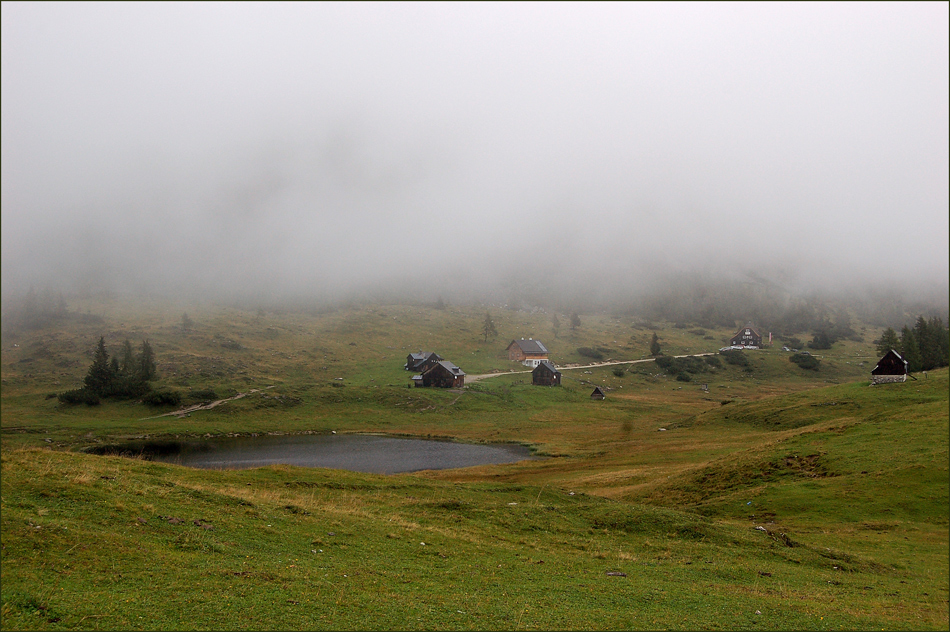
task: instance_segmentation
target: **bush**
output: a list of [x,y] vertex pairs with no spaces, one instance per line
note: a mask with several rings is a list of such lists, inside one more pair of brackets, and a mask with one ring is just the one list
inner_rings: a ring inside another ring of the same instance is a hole
[[790,361],[796,364],[803,369],[817,371],[819,367],[820,361],[810,354],[798,353],[800,354],[795,354],[789,357]]
[[727,363],[736,366],[747,367],[749,364],[748,358],[742,350],[733,349],[729,349],[718,352]]
[[722,364],[718,357],[714,356],[704,356],[705,363],[715,368],[721,368]]
[[616,366],[612,371],[613,375],[619,378],[623,377],[625,373],[625,370],[623,366]]
[[81,388],[63,392],[58,395],[58,399],[61,403],[73,405],[78,404],[85,404],[92,406],[100,404],[100,399],[95,393],[85,388]]
[[208,401],[209,402],[219,399],[218,394],[212,389],[203,389],[201,390],[191,390],[188,394],[188,398],[193,401],[200,402]]
[[155,391],[150,393],[143,398],[143,402],[151,406],[164,406],[168,405],[175,406],[180,405],[181,401],[181,394],[176,391]]
[[692,381],[692,378],[689,373],[679,373],[675,376],[677,381],[688,382]]
[[834,338],[824,331],[819,331],[814,334],[813,339],[808,345],[811,348],[819,350],[824,350],[831,349],[832,345],[835,341]]
[[577,353],[582,356],[591,358],[597,360],[603,359],[603,354],[599,351],[595,349],[587,347],[581,347],[577,349]]

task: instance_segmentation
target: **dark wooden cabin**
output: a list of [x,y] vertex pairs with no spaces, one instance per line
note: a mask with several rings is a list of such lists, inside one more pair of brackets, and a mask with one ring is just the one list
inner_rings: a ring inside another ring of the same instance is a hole
[[465,374],[459,367],[448,361],[443,360],[436,363],[422,374],[422,378],[423,386],[427,387],[448,388],[460,388],[464,386],[464,378]]
[[606,397],[604,391],[599,387],[595,387],[593,391],[590,396],[592,400],[604,400]]
[[871,372],[871,384],[905,382],[908,373],[907,368],[907,361],[902,358],[897,352],[892,349],[887,352],[878,362]]
[[551,362],[547,360],[543,360],[532,370],[532,383],[535,385],[546,385],[544,386],[560,385],[561,381],[561,374]]
[[730,345],[734,346],[755,347],[760,347],[762,343],[762,337],[751,325],[747,325],[739,330],[730,340]]

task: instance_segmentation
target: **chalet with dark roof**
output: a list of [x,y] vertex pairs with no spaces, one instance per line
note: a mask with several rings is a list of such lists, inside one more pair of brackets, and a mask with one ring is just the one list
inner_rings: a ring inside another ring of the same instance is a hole
[[604,400],[606,397],[604,391],[599,387],[595,387],[593,391],[590,396],[592,400]]
[[445,360],[441,360],[422,373],[422,382],[424,387],[451,388],[460,388],[464,386],[464,380],[465,374],[460,368],[449,361]]
[[547,386],[560,385],[561,381],[561,372],[557,370],[553,363],[547,360],[541,360],[532,372],[532,383],[535,385],[545,385]]
[[908,372],[907,368],[908,362],[901,357],[897,352],[891,349],[880,359],[875,367],[871,372],[870,385],[888,383],[905,382],[907,377]]
[[751,324],[750,324],[738,330],[738,332],[730,339],[730,345],[735,346],[759,348],[762,343],[762,336],[753,328]]
[[548,360],[548,350],[540,340],[534,340],[530,338],[527,340],[523,339],[517,340],[512,340],[507,349],[509,360],[520,362],[526,366],[535,367],[543,360]]
[[421,373],[430,368],[436,363],[444,358],[433,352],[421,351],[418,353],[410,353],[407,357],[407,361],[404,367],[407,370]]

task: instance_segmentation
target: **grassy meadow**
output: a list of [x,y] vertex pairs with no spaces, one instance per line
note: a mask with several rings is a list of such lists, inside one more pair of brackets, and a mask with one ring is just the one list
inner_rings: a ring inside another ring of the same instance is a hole
[[[864,341],[842,341],[821,353],[817,372],[792,364],[780,344],[747,353],[748,366],[706,362],[690,381],[676,380],[647,358],[654,330],[668,356],[716,352],[735,331],[639,320],[626,314],[581,314],[581,326],[572,331],[565,313],[556,331],[550,315],[490,307],[356,304],[334,309],[247,310],[234,307],[99,298],[72,306],[73,317],[52,327],[2,337],[2,445],[2,628],[11,629],[948,629],[948,416],[948,374],[945,368],[902,384],[868,387],[879,329],[857,327]],[[332,431],[526,444],[544,460],[388,476],[288,466],[208,472],[144,460],[90,455],[84,449],[123,441],[264,433],[328,433]],[[183,416],[129,401],[64,407],[54,394],[80,386],[100,335],[114,354],[123,340],[149,340],[158,357],[159,387],[180,391],[186,404],[245,393],[245,397]],[[529,372],[473,380],[461,391],[412,388],[403,364],[411,351],[434,350],[472,375],[524,370],[504,352],[511,338],[541,338],[564,373],[562,387],[532,387]],[[481,333],[487,308],[499,333],[487,342]],[[619,365],[593,367],[584,347]],[[589,400],[594,385],[607,389],[605,401]],[[182,328],[185,311],[194,325]]]

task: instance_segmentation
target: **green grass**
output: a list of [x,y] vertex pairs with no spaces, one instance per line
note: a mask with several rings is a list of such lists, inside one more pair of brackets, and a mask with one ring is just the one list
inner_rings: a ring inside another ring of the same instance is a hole
[[[582,328],[552,338],[549,315],[491,309],[500,337],[487,343],[478,336],[485,307],[355,306],[334,311],[273,314],[197,305],[115,303],[88,305],[103,321],[3,338],[1,490],[2,629],[946,629],[948,624],[948,381],[946,368],[905,384],[867,387],[869,343],[843,342],[824,354],[819,371],[803,371],[775,347],[748,353],[752,371],[727,364],[679,383],[652,364],[631,364],[621,377],[610,367],[569,370],[561,388],[532,387],[529,375],[504,375],[473,384],[462,392],[406,388],[405,355],[420,349],[437,351],[472,374],[515,369],[503,352],[512,337],[542,337],[557,363],[587,363],[576,348],[607,348],[615,360],[635,360],[646,354],[653,328],[612,314],[582,314]],[[445,437],[474,442],[516,441],[552,458],[512,464],[388,476],[282,466],[218,473],[80,452],[86,446],[132,438],[330,430]],[[125,401],[67,408],[46,394],[79,386],[99,334],[115,350],[122,340],[148,337],[158,355],[161,387],[255,394],[188,417],[144,419],[167,411]],[[715,352],[733,332],[666,326],[657,329],[665,353]],[[594,384],[609,389],[602,403],[588,399]],[[179,331],[183,310],[196,322],[194,332]]]

